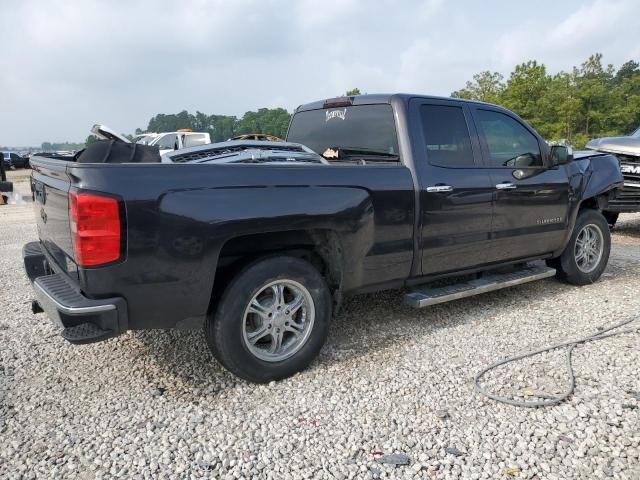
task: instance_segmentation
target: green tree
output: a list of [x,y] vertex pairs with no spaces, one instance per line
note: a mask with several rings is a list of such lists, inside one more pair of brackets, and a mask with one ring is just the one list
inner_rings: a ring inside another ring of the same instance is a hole
[[361,95],[359,88],[358,89],[357,87],[350,90],[348,90],[345,94],[345,96],[356,96]]
[[262,108],[255,112],[251,111],[245,113],[242,118],[238,121],[236,134],[261,133],[274,135],[283,138],[286,134],[290,118],[290,114],[283,108],[270,109]]
[[551,134],[548,124],[552,122],[553,112],[547,96],[551,80],[547,74],[545,66],[534,61],[530,61],[516,66],[499,96],[499,102],[525,119],[544,136]]
[[548,140],[565,140],[579,149],[590,139],[605,136],[626,134],[640,126],[640,63],[630,59],[617,70],[611,65],[604,66],[602,54],[595,53],[579,66],[550,76],[544,65],[532,60],[516,66],[504,84],[499,73],[486,71],[479,73],[461,89],[452,93],[452,97],[473,99],[501,104],[517,113],[533,126]]
[[496,103],[499,99],[505,87],[503,81],[504,77],[498,72],[483,71],[473,76],[473,81],[467,81],[465,88],[452,93],[451,96],[457,98],[462,98],[482,101],[492,103]]
[[93,135],[89,135],[86,140],[85,142],[85,146],[88,146],[100,140],[99,139],[97,136]]
[[640,65],[637,61],[629,60],[620,67],[615,76],[615,83],[620,84],[625,80],[631,78],[640,74]]
[[150,120],[146,131],[157,132],[162,132],[175,131],[184,128],[193,128],[195,121],[195,117],[187,112],[185,109],[177,114],[158,114]]
[[595,132],[604,133],[608,132],[606,120],[612,106],[610,91],[613,77],[613,68],[610,64],[606,69],[602,65],[602,54],[598,53],[590,56],[581,66],[579,70],[574,66],[577,86],[576,91],[577,96],[582,102],[582,130],[587,141]]

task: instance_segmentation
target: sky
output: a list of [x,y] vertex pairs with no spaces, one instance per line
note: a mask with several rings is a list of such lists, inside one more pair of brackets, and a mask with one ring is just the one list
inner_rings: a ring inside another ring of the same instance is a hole
[[266,107],[283,107],[290,111],[305,102],[337,96],[354,87],[368,93],[407,92],[447,96],[482,70],[498,71],[507,77],[516,64],[533,59],[544,63],[552,73],[579,65],[596,51],[617,68],[628,59],[640,60],[640,0],[539,0],[535,2],[428,0],[125,0],[0,0],[0,146],[39,146],[42,142],[83,141],[94,123],[104,123],[126,134],[145,127],[156,113],[176,113],[182,110],[240,116],[246,111]]

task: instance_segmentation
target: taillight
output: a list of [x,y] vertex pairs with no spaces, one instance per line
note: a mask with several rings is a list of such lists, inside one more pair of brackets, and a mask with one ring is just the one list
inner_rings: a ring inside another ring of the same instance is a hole
[[94,266],[119,260],[121,253],[121,225],[118,201],[112,198],[86,193],[69,193],[69,212],[72,238],[75,260],[79,266]]

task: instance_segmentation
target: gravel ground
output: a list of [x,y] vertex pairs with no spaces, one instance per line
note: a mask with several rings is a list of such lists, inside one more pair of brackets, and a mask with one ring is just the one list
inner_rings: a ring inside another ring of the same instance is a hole
[[[564,285],[552,279],[421,310],[404,307],[397,291],[349,299],[334,323],[328,344],[310,369],[288,380],[263,386],[250,385],[231,376],[210,357],[201,332],[158,331],[130,333],[104,343],[75,347],[61,340],[46,317],[29,313],[30,287],[22,271],[20,255],[22,244],[36,237],[31,205],[0,207],[0,478],[275,478],[513,478],[541,479],[640,478],[640,377],[640,334],[627,334],[577,347],[573,355],[578,385],[573,396],[560,406],[542,409],[523,409],[498,404],[474,393],[473,375],[487,364],[514,353],[595,332],[596,327],[636,316],[640,308],[640,215],[623,215],[614,237],[610,266],[599,283],[581,288]],[[483,383],[497,392],[511,391],[540,394],[559,392],[566,379],[561,351],[501,368]],[[409,465],[384,464],[383,459]],[[29,189],[24,181],[17,188]]]

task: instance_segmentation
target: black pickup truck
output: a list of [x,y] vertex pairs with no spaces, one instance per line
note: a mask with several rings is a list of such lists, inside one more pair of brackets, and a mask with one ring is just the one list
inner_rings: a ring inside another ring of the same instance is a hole
[[129,330],[163,328],[203,328],[213,356],[236,375],[257,383],[283,378],[305,368],[321,350],[330,322],[344,295],[407,287],[406,303],[419,307],[551,276],[579,285],[595,282],[606,267],[610,249],[609,227],[601,214],[624,182],[614,156],[595,153],[574,156],[566,147],[551,147],[518,116],[496,105],[454,99],[398,94],[348,97],[315,102],[296,108],[285,142],[225,142],[177,151],[162,161],[152,147],[103,140],[69,160],[33,157],[32,189],[40,240],[24,245],[24,264],[35,291],[34,311],[45,311],[60,327],[64,338],[77,344],[103,340]]

